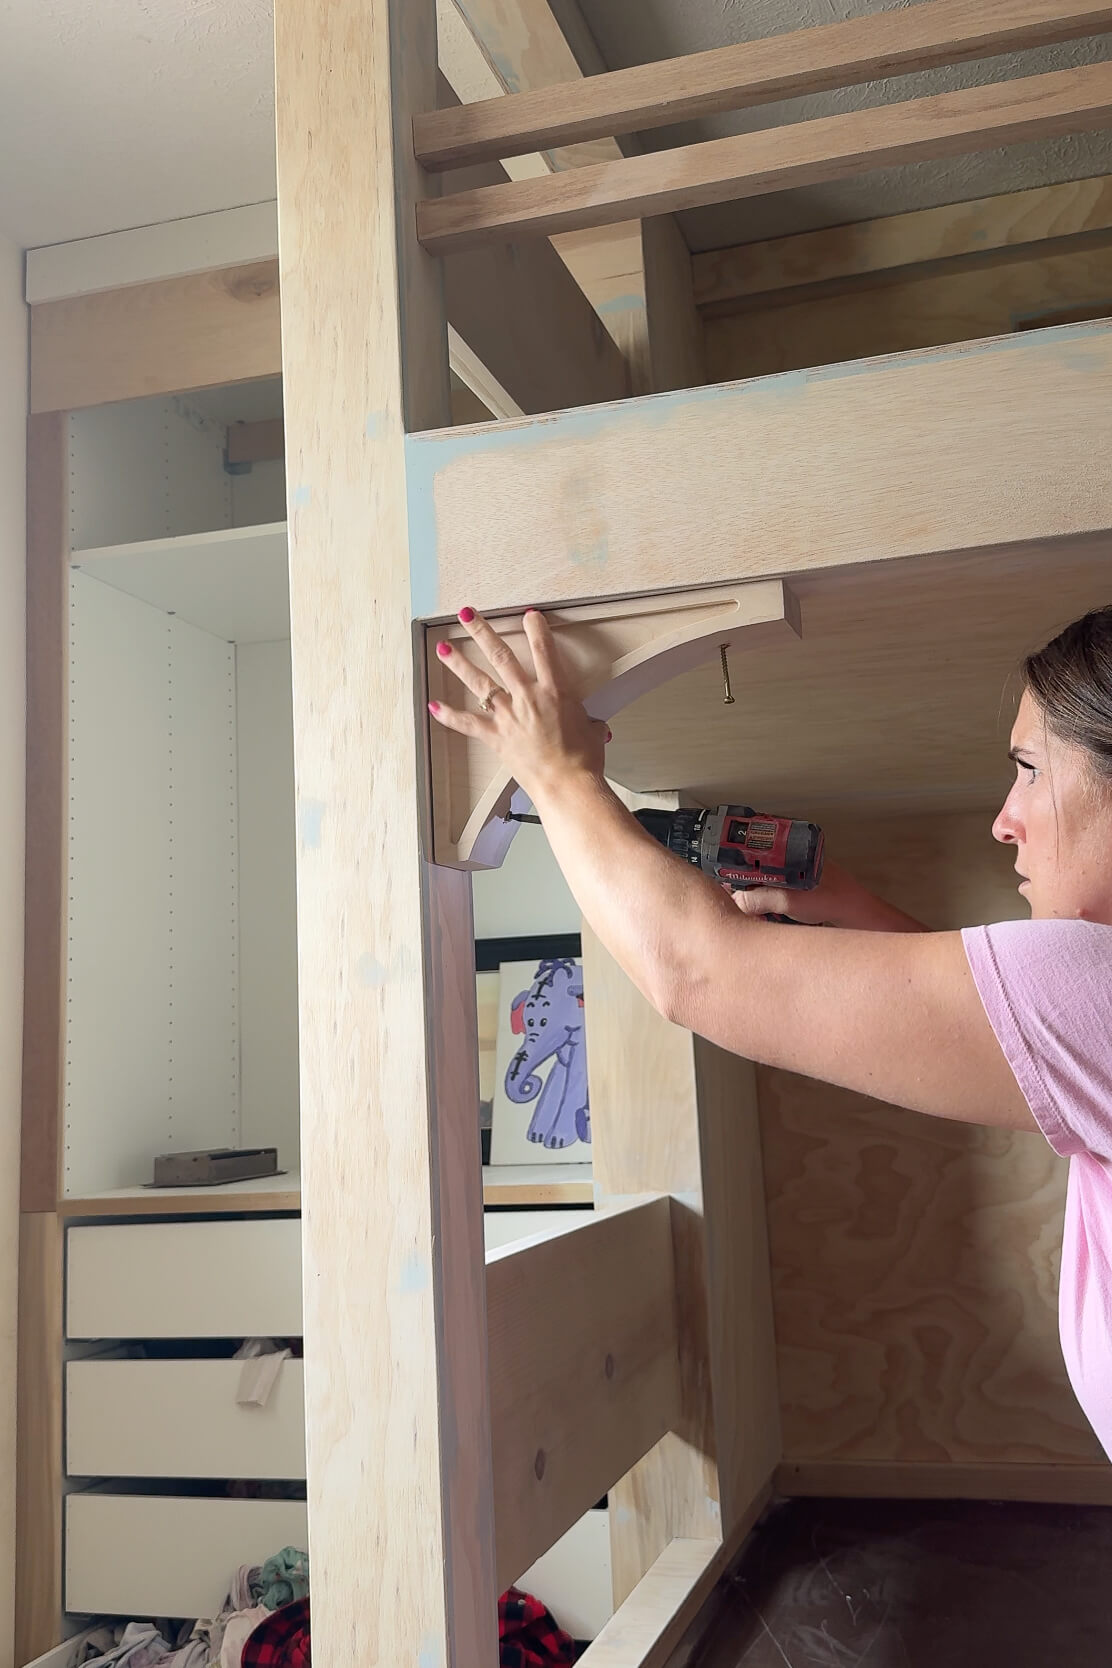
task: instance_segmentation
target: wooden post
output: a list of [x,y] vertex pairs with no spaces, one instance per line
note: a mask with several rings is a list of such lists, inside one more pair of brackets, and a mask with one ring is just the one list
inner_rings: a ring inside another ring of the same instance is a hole
[[424,187],[409,139],[411,114],[436,104],[434,0],[277,0],[276,21],[279,210],[298,842],[298,904],[308,1485],[314,1648],[320,1662],[492,1668],[498,1653],[477,1106],[477,1035],[469,877],[426,865],[419,854],[426,718],[411,629],[404,433],[449,422],[448,358],[439,269],[416,246],[413,209]]

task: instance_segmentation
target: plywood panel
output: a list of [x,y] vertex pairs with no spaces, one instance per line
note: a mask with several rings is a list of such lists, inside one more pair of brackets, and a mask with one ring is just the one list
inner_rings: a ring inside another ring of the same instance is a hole
[[15,1661],[22,1664],[48,1650],[62,1638],[62,1564],[63,1420],[62,1359],[63,1228],[53,1212],[23,1213],[20,1220],[17,1362],[17,1431],[15,1618]]
[[[978,1128],[912,1114],[781,1072],[761,1071],[760,1093],[785,1457],[789,1463],[824,1462],[1093,1465],[1101,1454],[1066,1382],[1057,1336],[1057,1282],[1067,1167],[1038,1135]],[[980,815],[916,820],[861,818],[827,828],[831,853],[897,904],[937,927],[1022,915],[1008,853],[990,842],[988,809]]]
[[861,285],[843,294],[741,312],[706,324],[706,350],[711,373],[716,380],[752,375],[757,376],[1007,333],[1024,321],[1037,322],[1040,313],[1086,305],[1112,313],[1112,246],[956,269],[903,282]]

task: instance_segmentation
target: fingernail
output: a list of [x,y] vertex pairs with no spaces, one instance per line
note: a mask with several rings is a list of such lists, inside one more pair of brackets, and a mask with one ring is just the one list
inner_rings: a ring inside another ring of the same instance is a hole
[[606,739],[607,743],[611,742],[613,738],[612,732],[608,727],[606,735]]
[[534,606],[530,606],[525,609],[524,612],[526,615],[540,611]]
[[447,658],[452,651],[450,645],[444,641],[439,641],[436,646],[436,652],[442,658]]
[[437,701],[428,701],[428,708],[429,712],[435,714],[439,712],[440,708],[440,703]]
[[459,611],[458,617],[461,623],[468,624],[474,620],[475,616],[474,608],[466,607]]

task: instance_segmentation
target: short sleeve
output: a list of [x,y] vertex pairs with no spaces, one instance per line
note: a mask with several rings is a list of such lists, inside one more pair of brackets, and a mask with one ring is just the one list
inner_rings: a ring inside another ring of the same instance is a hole
[[1112,1161],[1112,926],[1074,920],[1017,921],[964,929],[962,936],[971,971],[991,1026],[1035,1118],[1051,1147],[1062,1156],[1087,1152]]

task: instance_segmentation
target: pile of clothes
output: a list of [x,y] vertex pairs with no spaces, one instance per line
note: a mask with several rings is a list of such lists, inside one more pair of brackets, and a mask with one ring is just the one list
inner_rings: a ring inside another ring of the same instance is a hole
[[[309,1578],[308,1553],[288,1546],[258,1567],[242,1566],[234,1577],[219,1615],[174,1628],[168,1622],[137,1622],[95,1629],[78,1660],[83,1668],[311,1668]],[[511,1587],[499,1601],[500,1668],[553,1668],[575,1662],[580,1650],[539,1601]]]

